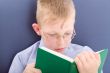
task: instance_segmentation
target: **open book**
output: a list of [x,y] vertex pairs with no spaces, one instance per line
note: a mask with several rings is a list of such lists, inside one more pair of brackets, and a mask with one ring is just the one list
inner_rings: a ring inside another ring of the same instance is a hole
[[[75,64],[74,59],[69,57],[57,52],[51,50],[44,47],[40,47],[42,48],[38,48],[37,52],[37,56],[36,61],[35,68],[41,69],[42,73],[79,73],[77,67],[76,62]],[[106,57],[107,57],[108,49],[106,49],[96,52],[99,53],[101,58],[101,63],[99,68],[98,73],[101,73],[101,71],[103,67]]]

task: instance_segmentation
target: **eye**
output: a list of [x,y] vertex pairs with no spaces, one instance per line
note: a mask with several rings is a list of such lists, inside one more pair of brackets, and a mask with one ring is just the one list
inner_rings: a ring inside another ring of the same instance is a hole
[[73,34],[71,33],[65,33],[66,36],[71,35]]
[[56,34],[47,34],[50,36],[56,36]]

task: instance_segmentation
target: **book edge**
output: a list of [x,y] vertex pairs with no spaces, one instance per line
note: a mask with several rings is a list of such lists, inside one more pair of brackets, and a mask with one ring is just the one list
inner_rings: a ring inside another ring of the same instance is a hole
[[[45,47],[39,47],[39,49],[41,49],[50,53],[59,57],[68,61],[72,63],[74,62],[74,59],[65,55],[62,54],[55,51],[49,49]],[[105,49],[99,51],[95,52],[100,54],[102,51],[105,51]]]
[[62,54],[49,49],[45,47],[39,47],[39,49],[41,49],[50,53],[57,56],[66,60],[72,63],[74,60],[72,58]]

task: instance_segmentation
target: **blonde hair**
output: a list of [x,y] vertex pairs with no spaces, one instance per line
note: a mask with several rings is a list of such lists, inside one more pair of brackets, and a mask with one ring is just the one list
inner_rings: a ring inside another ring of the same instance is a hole
[[71,1],[73,0],[38,0],[37,2],[37,6],[36,17],[38,24],[44,24],[42,23],[48,20],[54,20],[58,18],[63,18],[64,19],[68,17],[68,15],[72,15],[70,13],[72,10],[74,12],[75,11],[73,2]]

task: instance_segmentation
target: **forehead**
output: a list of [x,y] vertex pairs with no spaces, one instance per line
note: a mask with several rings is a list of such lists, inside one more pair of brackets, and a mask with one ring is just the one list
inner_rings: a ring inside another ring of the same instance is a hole
[[45,23],[42,27],[43,30],[47,32],[53,32],[58,33],[62,32],[73,31],[74,29],[74,25],[75,19],[73,18],[69,18],[65,20],[63,19],[58,19],[53,21],[49,21]]

